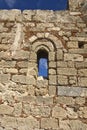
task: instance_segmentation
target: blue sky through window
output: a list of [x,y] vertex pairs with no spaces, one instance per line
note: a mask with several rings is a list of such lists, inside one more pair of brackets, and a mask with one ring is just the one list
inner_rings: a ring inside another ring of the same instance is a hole
[[14,9],[12,8],[17,9],[22,9],[20,10],[29,9],[35,9],[50,10],[63,10],[67,9],[67,5],[68,1],[67,3],[68,0],[0,0],[0,9]]
[[46,78],[48,77],[48,66],[47,59],[45,58],[40,58],[39,61],[39,76],[42,76]]

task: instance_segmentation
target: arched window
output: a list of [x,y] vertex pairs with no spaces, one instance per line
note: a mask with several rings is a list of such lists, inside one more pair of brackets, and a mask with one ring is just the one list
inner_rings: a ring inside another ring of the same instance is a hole
[[44,50],[40,50],[37,52],[37,56],[38,70],[38,76],[42,76],[44,78],[48,78],[48,52]]

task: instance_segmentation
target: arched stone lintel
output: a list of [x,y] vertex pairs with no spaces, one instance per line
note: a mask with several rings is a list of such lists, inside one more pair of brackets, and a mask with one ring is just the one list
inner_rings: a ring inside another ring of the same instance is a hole
[[[42,36],[40,37],[40,34],[39,37],[35,35],[33,35],[32,37],[29,38],[29,41],[31,43],[33,49],[35,49],[35,47],[34,46],[38,46],[38,45],[35,45],[37,41],[39,41],[40,40],[40,42],[41,42],[41,39],[46,39],[47,41],[51,43],[50,45],[53,46],[53,47],[56,51],[58,49],[66,48],[64,46],[61,40],[60,40],[61,39],[49,33],[44,33],[44,37]],[[48,46],[49,49],[49,46],[47,45],[46,46]],[[51,48],[49,50],[50,50]],[[41,43],[42,44],[42,43]],[[45,44],[44,44],[45,45]],[[53,51],[53,50],[52,50]]]
[[40,41],[42,40],[35,42],[32,44],[32,51],[37,51],[39,49],[37,48],[42,49],[43,49],[43,48],[47,50],[49,52],[50,51],[54,51],[55,50],[53,45],[50,41],[42,42]]

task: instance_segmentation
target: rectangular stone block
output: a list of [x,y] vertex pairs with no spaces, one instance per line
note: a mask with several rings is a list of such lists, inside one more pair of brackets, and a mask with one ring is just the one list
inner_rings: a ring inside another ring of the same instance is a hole
[[63,51],[60,49],[58,49],[56,58],[58,59],[56,60],[63,60]]
[[41,121],[41,128],[48,129],[57,129],[58,127],[58,123],[57,119],[51,118],[42,118]]
[[81,69],[79,70],[78,71],[78,75],[81,76],[86,76],[87,78],[87,69]]
[[56,75],[49,75],[49,84],[52,85],[56,85],[57,83]]
[[68,85],[68,77],[67,76],[59,75],[58,76],[58,80],[57,78],[58,82],[58,85]]
[[57,67],[60,68],[66,68],[67,66],[67,62],[63,61],[58,61],[57,63]]
[[17,66],[21,68],[27,68],[28,66],[28,61],[20,61],[22,62],[17,62]]
[[58,92],[57,92],[59,96],[69,96],[72,97],[70,96],[76,97],[80,97],[78,96],[83,97],[87,96],[87,88],[75,87],[67,87],[69,86],[66,87],[62,86],[58,86]]
[[26,76],[22,75],[13,75],[12,77],[12,81],[19,83],[26,84]]
[[0,67],[1,67],[8,68],[6,67],[10,68],[15,67],[16,61],[8,61],[2,60],[0,63]]
[[9,83],[10,79],[10,74],[0,74],[0,82],[3,83]]
[[68,75],[66,76],[71,75],[77,75],[77,70],[74,68],[57,68],[57,71],[58,75]]
[[69,54],[64,54],[64,61],[83,61],[83,56],[78,54],[73,54],[67,53]]
[[20,59],[29,59],[29,52],[27,51],[20,50],[22,51],[16,51],[15,56],[14,54],[13,59],[19,60]]
[[76,68],[87,68],[87,62],[83,61],[85,62],[76,62],[75,64]]
[[68,48],[73,48],[71,49],[75,48],[78,48],[78,42],[72,41],[73,42],[68,42],[67,45]]
[[79,86],[86,87],[87,87],[87,77],[80,77],[79,79],[78,77],[78,82]]
[[49,61],[55,61],[55,52],[49,52]]

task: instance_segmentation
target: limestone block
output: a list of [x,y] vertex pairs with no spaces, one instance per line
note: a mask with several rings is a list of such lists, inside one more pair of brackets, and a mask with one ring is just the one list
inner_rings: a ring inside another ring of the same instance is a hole
[[30,115],[32,106],[30,104],[24,103],[23,106],[23,110],[26,115]]
[[14,110],[13,115],[18,116],[20,116],[22,112],[22,103],[18,103],[14,104]]
[[8,61],[2,60],[0,63],[0,67],[7,68],[15,67],[16,61]]
[[28,62],[26,61],[20,61],[22,62],[17,62],[17,66],[21,68],[27,68],[28,66]]
[[73,61],[68,61],[67,65],[68,63],[68,68],[74,68],[75,66],[75,62]]
[[59,75],[58,76],[58,85],[67,85],[68,83],[68,77],[67,76]]
[[41,22],[45,22],[52,21],[50,22],[54,21],[54,16],[55,18],[53,11],[51,10],[50,12],[49,10],[45,11],[41,10],[43,11],[40,10],[37,10],[35,16],[34,15],[33,20]]
[[55,52],[49,52],[49,61],[55,61]]
[[4,104],[1,104],[0,107],[0,114],[6,114],[11,115],[14,109],[14,108]]
[[2,118],[1,125],[2,126],[4,127],[17,128],[18,125],[15,117],[5,116]]
[[23,74],[27,73],[27,69],[21,69],[18,71],[22,74]]
[[76,87],[70,87],[66,86],[68,87],[58,86],[58,95],[63,96],[69,96],[80,97],[78,96],[83,97],[85,97],[87,94],[87,89],[86,88]]
[[56,62],[51,61],[50,63],[49,61],[49,68],[56,68]]
[[48,80],[37,80],[37,88],[47,88],[48,84]]
[[69,84],[73,86],[77,86],[77,77],[75,76],[70,76],[69,79]]
[[6,68],[4,72],[7,73],[17,74],[18,72],[18,70],[14,68]]
[[0,44],[0,50],[5,50],[3,51],[9,50],[11,45],[9,44],[5,45],[7,44]]
[[52,115],[52,117],[56,118],[60,118],[63,119],[67,117],[67,111],[63,108],[57,105],[53,108]]
[[80,117],[87,119],[87,107],[81,107],[80,110]]
[[11,60],[11,56],[9,52],[5,51],[6,52],[2,51],[0,53],[0,60]]
[[54,24],[52,23],[45,23],[47,24],[43,23],[38,23],[36,27],[37,28],[41,31],[44,31],[47,27],[48,32],[49,30],[49,29],[54,27]]
[[72,129],[75,130],[81,130],[79,129],[86,130],[87,128],[87,124],[84,123],[78,120],[71,120],[69,124]]
[[24,10],[23,13],[23,20],[26,21],[31,21],[32,20],[32,16],[35,15],[35,11],[29,10]]
[[0,82],[3,83],[8,83],[10,80],[10,74],[0,74]]
[[57,63],[57,67],[60,68],[67,68],[67,62],[63,61],[58,61]]
[[56,75],[56,70],[54,69],[49,69],[49,74],[52,75]]
[[35,52],[30,52],[29,59],[31,61],[36,61],[37,60],[37,56]]
[[20,50],[22,51],[16,51],[15,55],[11,58],[18,60],[21,59],[29,59],[29,52],[27,51]]
[[67,45],[68,48],[78,48],[78,42],[74,41],[72,42],[68,42]]
[[23,128],[27,130],[32,130],[36,128],[40,129],[39,128],[39,121],[37,121],[34,117],[30,116],[26,118],[17,118],[18,128],[18,130],[22,130],[20,129]]
[[3,21],[15,21],[16,18],[17,21],[21,21],[21,11],[16,9],[12,9],[14,10],[1,10],[0,13],[0,20]]
[[83,77],[82,77],[78,79],[78,82],[79,86],[83,87],[87,87],[87,78]]
[[57,60],[63,60],[63,51],[59,49],[58,50],[56,55],[58,56],[56,56]]
[[60,118],[59,123],[59,125],[60,129],[65,130],[70,130],[71,129],[69,125],[69,120],[61,120]]
[[81,105],[85,104],[85,98],[79,97],[78,96],[75,100],[76,104],[80,104]]
[[26,78],[26,84],[31,85],[36,85],[36,81],[34,76],[30,75],[29,74]]
[[56,96],[55,102],[59,104],[63,104],[64,106],[64,104],[69,105],[73,105],[75,102],[73,98],[71,97],[58,96],[57,98]]
[[31,114],[35,117],[40,117],[38,118],[45,117],[49,117],[50,115],[51,110],[50,107],[46,106],[42,106],[44,105],[40,106],[32,106],[31,110]]
[[73,108],[67,108],[69,107],[66,108],[67,112],[67,116],[71,119],[77,119],[78,118],[78,114],[75,112]]
[[56,75],[49,75],[49,84],[52,85],[56,85],[57,83]]
[[85,77],[86,76],[87,78],[87,69],[79,69],[78,72],[79,77],[80,76],[84,76]]
[[37,38],[34,34],[30,39],[29,37],[29,40],[31,43],[35,41]]
[[28,95],[34,96],[35,95],[35,91],[33,85],[28,85],[27,87]]
[[60,31],[60,27],[51,27],[46,30],[50,31]]
[[60,75],[68,75],[66,76],[70,75],[68,76],[73,75],[77,75],[77,70],[74,68],[57,68],[57,73]]
[[49,96],[37,96],[36,99],[37,104],[40,105],[44,105],[42,104],[47,105],[53,105],[53,97]]
[[44,96],[48,94],[48,92],[47,88],[43,88],[37,89],[36,87],[35,91],[35,95],[38,96]]
[[87,54],[87,49],[85,48],[83,49],[69,49],[69,53],[76,54]]
[[19,83],[26,84],[26,76],[22,75],[13,75],[12,77],[12,81]]
[[64,54],[64,61],[83,61],[83,56],[78,54]]
[[46,129],[57,129],[58,127],[58,123],[57,119],[51,118],[42,118],[41,121],[41,128]]
[[87,62],[83,61],[85,62],[76,62],[75,64],[76,68],[87,68]]
[[56,86],[51,85],[50,84],[49,89],[48,91],[50,96],[55,96],[56,94]]

